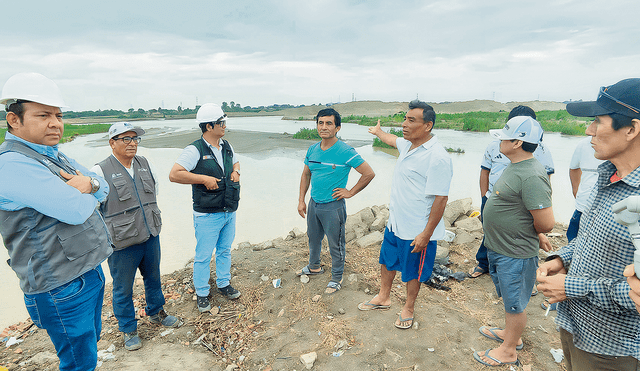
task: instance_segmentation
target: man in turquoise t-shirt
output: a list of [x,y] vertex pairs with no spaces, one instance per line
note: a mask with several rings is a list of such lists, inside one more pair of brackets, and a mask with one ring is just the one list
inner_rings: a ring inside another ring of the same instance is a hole
[[[318,135],[323,139],[309,148],[305,158],[305,165],[301,178],[298,211],[303,219],[307,213],[307,233],[309,240],[309,264],[296,273],[300,275],[312,275],[324,273],[322,268],[320,255],[322,238],[327,235],[332,262],[332,277],[324,293],[331,294],[337,292],[341,287],[345,256],[345,236],[346,208],[345,199],[353,196],[366,187],[375,175],[372,169],[352,147],[339,140],[336,136],[341,127],[341,119],[339,113],[331,108],[320,110],[316,118]],[[346,189],[349,173],[352,167],[361,174],[360,179],[350,190]],[[305,201],[305,196],[311,184],[311,195],[308,211]]]

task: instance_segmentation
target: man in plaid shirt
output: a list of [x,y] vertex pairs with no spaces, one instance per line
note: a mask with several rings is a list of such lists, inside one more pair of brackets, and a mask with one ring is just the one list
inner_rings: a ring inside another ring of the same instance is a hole
[[640,195],[640,78],[626,79],[608,87],[602,87],[596,101],[572,103],[567,104],[567,111],[576,117],[596,117],[585,132],[592,137],[591,143],[595,151],[595,157],[606,161],[598,167],[599,179],[590,196],[591,206],[582,217],[577,237],[555,255],[550,256],[538,270],[538,289],[548,297],[550,303],[559,302],[556,321],[561,329],[561,340],[568,370],[640,370],[640,315],[629,294],[630,287],[623,275],[625,267],[633,262],[634,246],[630,235],[626,227],[614,221],[611,205],[632,195]]

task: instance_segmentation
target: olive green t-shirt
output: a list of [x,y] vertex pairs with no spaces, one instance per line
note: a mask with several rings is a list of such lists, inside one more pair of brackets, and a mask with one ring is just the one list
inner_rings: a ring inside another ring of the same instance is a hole
[[550,181],[544,167],[534,158],[533,158],[508,165],[495,184],[491,195],[487,201],[483,213],[483,225],[485,236],[485,246],[489,249],[505,256],[524,259],[538,256],[539,242],[533,222],[533,218],[529,210],[544,209],[552,206]]

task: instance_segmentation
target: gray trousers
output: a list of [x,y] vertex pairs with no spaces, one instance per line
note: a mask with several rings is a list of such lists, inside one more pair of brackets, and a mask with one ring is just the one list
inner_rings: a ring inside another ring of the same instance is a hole
[[332,263],[332,267],[331,271],[332,275],[331,281],[337,282],[341,282],[344,269],[345,255],[345,237],[346,209],[346,204],[344,199],[322,204],[318,204],[310,198],[307,216],[307,233],[309,240],[309,248],[310,252],[309,261],[309,268],[315,270],[321,267],[321,253],[322,241],[325,235],[327,236]]

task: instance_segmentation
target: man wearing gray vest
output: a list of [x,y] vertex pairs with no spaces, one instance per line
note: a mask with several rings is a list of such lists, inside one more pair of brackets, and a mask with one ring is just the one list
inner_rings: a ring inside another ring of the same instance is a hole
[[124,347],[128,350],[137,350],[143,346],[137,331],[137,324],[132,296],[135,276],[138,268],[142,274],[145,288],[146,313],[149,317],[150,322],[169,327],[179,327],[182,323],[177,317],[166,314],[163,308],[165,300],[161,287],[160,266],[161,255],[159,237],[161,226],[160,210],[157,205],[157,185],[155,176],[146,158],[137,155],[138,144],[145,131],[126,122],[121,122],[112,125],[109,130],[109,144],[112,149],[112,155],[96,165],[90,170],[106,179],[111,191],[100,207],[115,246],[113,254],[108,259],[109,270],[113,279],[113,310],[124,339]]
[[216,284],[220,293],[230,299],[236,299],[242,294],[230,285],[231,256],[230,251],[235,235],[235,212],[238,206],[240,187],[240,165],[229,142],[223,139],[226,127],[226,116],[218,104],[208,103],[199,108],[196,118],[202,132],[202,137],[185,148],[170,171],[169,177],[172,182],[192,185],[194,225],[197,242],[194,259],[193,280],[197,298],[197,306],[200,313],[212,309],[209,301],[210,287],[210,263],[214,248],[216,259]]
[[59,370],[93,370],[97,363],[97,344],[101,330],[101,314],[104,292],[104,276],[100,265],[112,252],[108,231],[97,209],[98,203],[106,198],[109,188],[105,181],[57,150],[64,131],[61,107],[66,107],[56,83],[37,73],[21,73],[11,77],[4,85],[0,101],[5,106],[8,130],[0,150],[0,229],[9,258],[8,263],[18,276],[28,312],[35,325],[46,330],[56,349],[60,361]]

